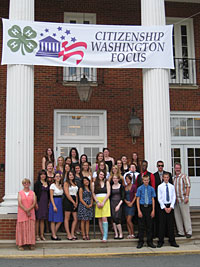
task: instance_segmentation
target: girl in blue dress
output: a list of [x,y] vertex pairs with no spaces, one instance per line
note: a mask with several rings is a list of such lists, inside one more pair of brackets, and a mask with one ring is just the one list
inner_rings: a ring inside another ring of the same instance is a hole
[[63,221],[63,216],[62,201],[63,189],[61,183],[61,176],[60,172],[56,172],[54,180],[56,181],[50,186],[50,196],[49,215],[49,220],[51,223],[51,230],[52,234],[51,239],[54,240],[62,240],[58,237],[57,236],[57,232],[60,226]]
[[90,181],[88,177],[83,177],[82,181],[83,185],[79,190],[79,198],[78,215],[78,220],[81,220],[81,229],[83,240],[89,240],[89,223],[91,219],[92,221],[93,215],[93,202],[92,193],[90,190]]

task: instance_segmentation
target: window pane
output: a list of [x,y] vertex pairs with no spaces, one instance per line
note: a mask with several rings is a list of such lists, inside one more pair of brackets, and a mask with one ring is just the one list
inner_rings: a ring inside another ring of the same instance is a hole
[[[61,130],[60,128],[61,135],[80,136],[99,136],[99,118],[98,116],[94,116],[94,118],[91,116],[73,116],[67,115],[69,116],[61,116]],[[97,126],[93,126],[93,124],[95,125]]]
[[193,136],[194,134],[193,128],[188,128],[188,136]]
[[178,148],[174,148],[174,157],[180,157],[180,149]]
[[195,136],[200,136],[200,128],[195,128]]
[[71,76],[76,75],[76,68],[74,67],[69,67],[69,75]]
[[180,158],[174,158],[174,162],[176,163],[176,162],[180,163]]
[[96,156],[100,149],[99,147],[84,147],[84,152],[88,157],[88,161],[92,163],[91,164],[95,163],[96,161]]
[[194,166],[194,158],[188,158],[188,166]]
[[193,126],[193,118],[188,118],[187,121],[187,125],[189,126]]
[[186,129],[181,129],[180,134],[182,136],[186,136]]
[[188,157],[194,157],[194,149],[192,148],[188,148]]
[[69,157],[69,147],[60,147],[60,156],[63,156],[65,159],[68,155]]
[[196,163],[195,161],[196,166],[200,167],[200,158],[196,158]]
[[181,35],[187,35],[187,29],[185,25],[181,25]]
[[196,176],[200,176],[200,168],[197,168],[196,171]]
[[187,46],[187,38],[188,37],[184,36],[182,38],[182,44],[183,46]]
[[188,168],[188,172],[189,176],[195,176],[195,173],[194,168]]
[[200,157],[200,149],[198,148],[196,149],[195,150],[195,155],[196,157]]
[[195,127],[200,127],[200,118],[194,118],[194,123]]

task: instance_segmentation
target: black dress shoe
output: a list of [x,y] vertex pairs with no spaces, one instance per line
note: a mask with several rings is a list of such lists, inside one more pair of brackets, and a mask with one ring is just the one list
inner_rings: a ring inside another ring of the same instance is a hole
[[137,246],[138,250],[139,249],[143,247],[143,243],[141,242],[139,242]]
[[157,247],[152,243],[154,242],[149,242],[147,243],[148,247],[155,248]]
[[177,234],[176,233],[176,237],[185,237],[185,235]]
[[51,240],[58,241],[62,240],[58,237],[54,238],[55,237],[51,236]]
[[157,248],[161,248],[163,246],[163,242],[159,242],[158,241]]
[[186,238],[191,238],[193,236],[190,234],[186,234]]
[[175,242],[173,242],[169,244],[173,247],[179,247],[179,245]]

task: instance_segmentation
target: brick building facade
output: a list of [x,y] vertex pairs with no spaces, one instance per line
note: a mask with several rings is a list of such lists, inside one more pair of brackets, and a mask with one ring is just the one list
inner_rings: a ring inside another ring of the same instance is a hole
[[[107,110],[107,137],[106,144],[110,149],[111,155],[117,159],[124,153],[130,158],[133,151],[137,151],[140,159],[144,159],[144,131],[143,126],[140,136],[134,145],[128,129],[132,107],[138,116],[143,123],[143,90],[142,69],[105,69],[97,71],[99,79],[93,89],[89,103],[80,101],[75,85],[73,83],[63,84],[62,67],[36,66],[34,68],[34,178],[36,178],[38,170],[41,168],[41,159],[47,147],[51,147],[55,148],[55,139],[54,110]],[[129,25],[141,25],[141,7],[140,0],[107,1],[85,0],[63,1],[53,0],[35,0],[35,20],[49,22],[64,22],[64,12],[83,13],[91,13],[96,14],[96,24]],[[180,18],[180,20],[191,17],[194,33],[194,44],[195,82],[191,84],[189,80],[187,83],[170,83],[170,110],[184,112],[200,112],[200,95],[199,88],[200,80],[199,63],[200,53],[200,3],[189,3],[189,1],[165,1],[165,10],[167,18]],[[0,119],[1,123],[0,132],[0,165],[5,163],[6,100],[6,84],[7,66],[1,66],[0,71]],[[4,18],[9,18],[9,0],[1,0],[0,16]],[[2,169],[0,173],[0,202],[5,194],[5,173]],[[194,168],[200,168],[199,157]],[[0,27],[0,37],[2,41],[2,24]],[[0,56],[2,51],[2,43],[0,43]],[[1,230],[1,234],[0,238],[4,238]],[[9,238],[13,238],[14,231]],[[9,219],[4,224],[9,224]],[[0,230],[2,224],[0,219]]]

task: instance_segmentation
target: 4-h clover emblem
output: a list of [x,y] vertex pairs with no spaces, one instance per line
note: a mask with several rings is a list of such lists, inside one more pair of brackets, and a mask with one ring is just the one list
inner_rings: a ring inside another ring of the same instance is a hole
[[17,52],[20,48],[21,46],[21,51],[24,56],[25,54],[24,50],[28,53],[32,53],[35,48],[37,47],[37,43],[33,40],[30,40],[37,36],[37,34],[30,26],[26,26],[23,30],[23,34],[19,26],[15,25],[8,30],[9,37],[10,36],[14,38],[12,39],[10,39],[7,43],[8,47],[10,48],[12,52]]

